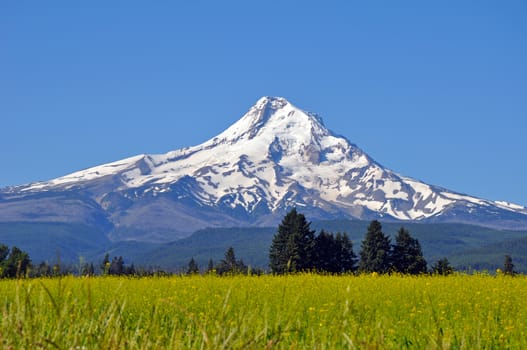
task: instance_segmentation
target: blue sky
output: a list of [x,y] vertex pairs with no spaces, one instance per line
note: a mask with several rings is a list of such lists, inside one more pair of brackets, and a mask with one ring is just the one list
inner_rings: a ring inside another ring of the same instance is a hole
[[0,1],[0,187],[57,177],[74,171],[142,153],[159,153],[204,142],[234,123],[261,95],[284,96],[300,108],[319,113],[329,128],[353,141],[380,163],[400,173],[439,186],[493,200],[506,200],[527,206],[527,62],[527,1],[514,1],[164,1],[8,1]]

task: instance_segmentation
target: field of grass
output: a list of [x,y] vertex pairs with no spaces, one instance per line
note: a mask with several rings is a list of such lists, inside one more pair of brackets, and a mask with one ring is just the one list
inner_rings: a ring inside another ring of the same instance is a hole
[[208,276],[133,278],[112,277],[11,280],[0,280],[0,348],[5,349],[254,349],[393,349],[523,349],[527,348],[527,277],[521,276],[512,278],[507,276],[463,275],[424,277],[363,275],[359,276],[325,276],[306,274],[294,276],[240,276],[224,277]]

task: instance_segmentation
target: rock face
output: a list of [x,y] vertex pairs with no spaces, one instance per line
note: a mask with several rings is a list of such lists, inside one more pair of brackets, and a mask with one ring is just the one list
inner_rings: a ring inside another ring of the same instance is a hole
[[263,97],[237,122],[222,133],[205,143],[159,155],[141,155],[88,169],[48,181],[7,188],[0,190],[0,221],[35,222],[75,222],[106,227],[109,237],[115,240],[167,241],[185,237],[200,228],[276,224],[290,207],[297,207],[311,219],[349,218],[437,222],[458,222],[502,228],[527,229],[527,208],[504,202],[494,202],[457,193],[403,176],[381,166],[355,145],[328,130],[317,115],[299,109],[283,98]]

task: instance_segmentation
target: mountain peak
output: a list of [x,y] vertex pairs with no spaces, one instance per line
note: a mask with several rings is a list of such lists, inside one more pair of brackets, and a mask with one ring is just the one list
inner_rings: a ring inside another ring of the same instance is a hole
[[244,116],[222,133],[215,138],[216,141],[233,143],[243,139],[251,139],[263,133],[276,135],[277,134],[293,136],[299,132],[303,135],[314,133],[320,135],[328,135],[331,133],[325,127],[323,121],[318,115],[299,109],[283,97],[276,97],[264,96],[255,103]]
[[276,110],[284,107],[289,104],[290,104],[288,100],[283,97],[264,96],[259,99],[256,103],[254,107],[259,108],[264,108],[266,107],[271,108]]

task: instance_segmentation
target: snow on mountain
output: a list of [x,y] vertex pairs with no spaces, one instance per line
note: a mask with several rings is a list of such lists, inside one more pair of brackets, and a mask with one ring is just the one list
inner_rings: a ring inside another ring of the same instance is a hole
[[[21,195],[50,191],[78,190],[88,192],[103,208],[113,207],[117,193],[120,202],[129,201],[136,203],[142,199],[164,196],[177,203],[192,203],[202,208],[214,208],[237,220],[241,211],[248,217],[244,220],[258,222],[258,217],[282,212],[290,207],[296,206],[311,210],[318,216],[365,218],[378,217],[400,220],[440,220],[441,215],[451,221],[478,221],[466,217],[474,212],[482,214],[509,218],[507,213],[524,215],[527,223],[527,208],[506,202],[494,202],[456,193],[403,176],[381,166],[355,145],[328,130],[317,115],[299,109],[282,97],[263,97],[238,121],[219,135],[199,145],[156,155],[141,155],[77,172],[52,180],[9,189],[9,193]],[[125,211],[121,208],[121,214],[111,213],[115,225],[122,224],[120,217]]]

